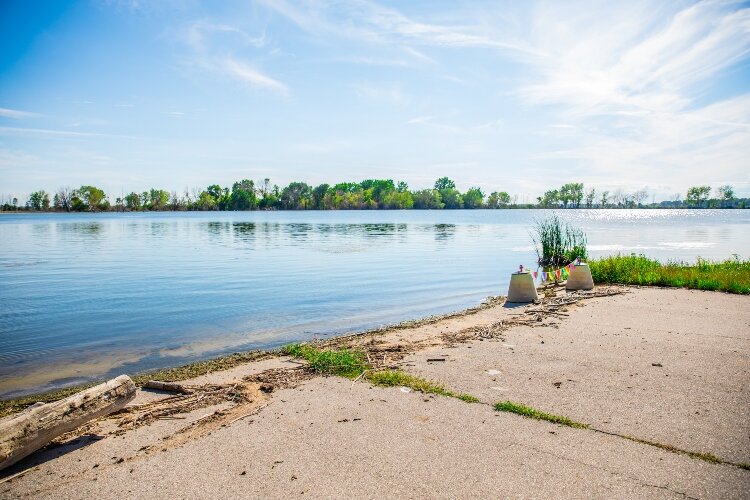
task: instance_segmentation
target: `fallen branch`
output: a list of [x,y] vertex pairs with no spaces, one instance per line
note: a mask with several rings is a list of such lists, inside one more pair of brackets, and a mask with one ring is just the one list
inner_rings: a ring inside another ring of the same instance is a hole
[[136,395],[136,388],[132,380],[127,375],[122,375],[117,378],[75,394],[60,401],[41,405],[36,405],[13,417],[0,421],[0,471],[43,447],[57,437],[73,430],[90,420],[107,415],[123,408]]
[[181,394],[192,394],[192,391],[180,384],[174,383],[157,381],[153,380],[148,380],[143,386],[144,388],[178,393]]

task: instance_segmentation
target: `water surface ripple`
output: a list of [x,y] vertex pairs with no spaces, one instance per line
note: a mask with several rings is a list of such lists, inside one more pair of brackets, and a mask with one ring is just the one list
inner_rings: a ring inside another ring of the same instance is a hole
[[[3,397],[120,374],[173,365],[228,352],[277,346],[292,341],[335,334],[473,306],[488,295],[505,294],[510,273],[521,263],[530,266],[534,260],[529,234],[534,218],[544,217],[547,211],[512,210],[480,211],[391,211],[86,214],[34,214],[0,215],[0,393]],[[587,232],[592,255],[639,252],[661,259],[727,258],[734,254],[750,258],[750,211],[674,210],[574,210],[558,212]]]

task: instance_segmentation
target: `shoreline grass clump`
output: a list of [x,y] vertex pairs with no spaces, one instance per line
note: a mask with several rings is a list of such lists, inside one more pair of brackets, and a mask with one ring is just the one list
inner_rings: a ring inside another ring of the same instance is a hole
[[542,420],[574,428],[583,429],[589,428],[588,424],[577,422],[572,420],[567,417],[552,414],[540,411],[528,406],[510,401],[499,402],[494,405],[494,409],[497,411],[507,412],[538,420]]
[[427,394],[434,394],[459,399],[468,403],[478,403],[479,399],[472,395],[463,393],[459,394],[453,392],[447,389],[442,385],[405,372],[401,370],[383,370],[367,373],[364,377],[367,381],[374,385],[384,387],[407,387],[415,391]]
[[589,264],[594,282],[599,283],[673,287],[726,292],[738,294],[750,294],[750,260],[740,260],[737,256],[733,259],[715,262],[699,258],[695,264],[680,262],[669,262],[665,264],[642,255],[631,254],[626,256],[622,255],[613,256],[592,260]]
[[324,350],[309,345],[297,344],[290,344],[282,348],[282,353],[298,358],[306,360],[313,371],[320,373],[340,376],[352,379],[357,377],[370,368],[366,362],[364,353],[357,351],[345,349],[337,350]]
[[586,246],[586,236],[583,231],[562,220],[556,214],[545,219],[536,221],[532,235],[532,239],[538,259],[538,264],[544,267],[564,266],[578,259],[586,260],[588,256]]

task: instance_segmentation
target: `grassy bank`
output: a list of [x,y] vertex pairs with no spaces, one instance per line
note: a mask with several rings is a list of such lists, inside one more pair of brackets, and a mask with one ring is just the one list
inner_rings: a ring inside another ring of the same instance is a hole
[[750,294],[750,260],[730,259],[723,261],[711,261],[699,259],[693,264],[682,262],[671,262],[664,264],[641,255],[619,255],[588,261],[595,282],[599,283],[679,287],[703,290],[720,291],[739,294]]

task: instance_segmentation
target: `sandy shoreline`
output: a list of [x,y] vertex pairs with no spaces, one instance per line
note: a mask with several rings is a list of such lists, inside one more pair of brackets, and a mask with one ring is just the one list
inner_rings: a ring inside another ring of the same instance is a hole
[[[708,292],[643,288],[566,305],[563,293],[558,306],[541,311],[539,306],[508,308],[497,304],[452,318],[360,336],[334,339],[325,343],[364,349],[375,366],[392,366],[479,398],[480,404],[333,377],[312,376],[299,361],[276,356],[189,380],[190,384],[210,384],[245,394],[241,404],[219,398],[139,423],[122,416],[103,420],[0,473],[0,480],[22,473],[0,485],[0,497],[14,497],[285,497],[291,495],[374,497],[520,497],[745,497],[750,489],[750,471],[729,464],[750,463],[750,297]],[[509,400],[589,424],[590,429],[574,429],[493,410],[492,403]],[[177,404],[167,395],[140,390],[131,413],[143,416],[144,409]],[[673,450],[712,455],[727,463],[712,463]]]

